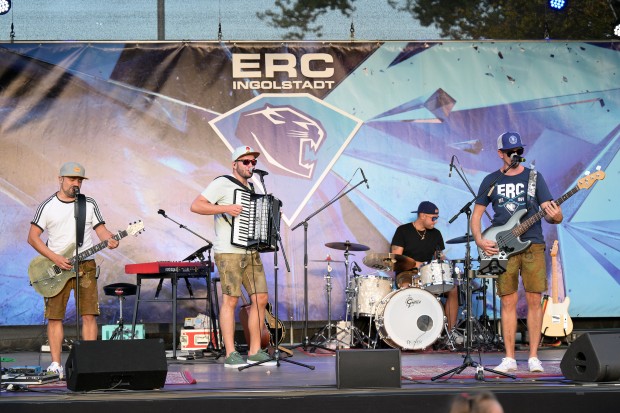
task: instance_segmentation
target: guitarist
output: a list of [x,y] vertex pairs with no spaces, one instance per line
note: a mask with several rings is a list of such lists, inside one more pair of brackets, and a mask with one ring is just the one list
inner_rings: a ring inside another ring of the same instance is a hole
[[[34,218],[31,223],[27,241],[37,252],[50,260],[62,270],[72,270],[73,266],[68,258],[59,254],[76,241],[75,199],[84,179],[86,179],[84,166],[75,162],[69,162],[62,165],[58,178],[60,187],[58,191],[40,204],[36,210]],[[72,278],[66,282],[61,292],[53,297],[45,298],[45,316],[48,320],[47,331],[52,362],[46,371],[59,374],[60,378],[64,378],[64,370],[61,363],[61,353],[64,336],[63,322],[71,290],[76,288],[75,284],[76,278]],[[84,260],[79,264],[80,276],[79,305],[83,326],[81,331],[83,340],[96,340],[98,332],[96,317],[99,313],[98,295],[95,260]],[[93,246],[91,234],[93,228],[101,241],[107,240],[109,249],[116,248],[119,243],[105,226],[105,222],[94,199],[86,197],[86,215],[83,242],[79,249],[79,253]],[[47,229],[47,242],[42,241],[41,235]]]
[[[492,256],[500,253],[495,239],[483,239],[481,229],[481,218],[487,206],[492,203],[494,214],[492,221],[493,226],[502,226],[518,211],[524,209],[528,211],[523,220],[538,212],[541,207],[546,213],[544,219],[551,224],[560,224],[563,218],[561,208],[554,202],[545,180],[539,172],[531,173],[530,169],[521,165],[524,145],[518,132],[505,132],[498,137],[497,143],[498,149],[497,153],[502,162],[500,169],[486,176],[480,186],[472,217],[472,233],[477,246],[487,255]],[[543,366],[537,356],[537,348],[540,341],[542,320],[541,294],[547,290],[546,264],[544,255],[545,247],[540,219],[521,236],[522,241],[531,241],[531,245],[523,251],[509,257],[505,272],[499,275],[497,282],[497,292],[501,301],[501,310],[502,332],[506,355],[495,369],[502,372],[515,371],[517,367],[515,356],[515,340],[517,325],[518,282],[520,273],[524,287],[528,309],[527,322],[530,343],[528,365],[530,372],[544,372]],[[506,173],[490,189],[491,184],[502,172]]]
[[[265,309],[268,302],[268,288],[262,263],[259,253],[235,246],[231,243],[232,218],[240,215],[243,209],[242,205],[233,203],[235,189],[242,189],[253,192],[253,186],[247,180],[252,177],[260,153],[248,146],[239,146],[232,154],[232,176],[224,176],[214,179],[193,202],[190,208],[192,212],[202,215],[214,215],[215,227],[214,259],[220,276],[222,292],[222,302],[219,316],[221,332],[226,352],[224,364],[226,368],[237,368],[250,364],[262,362],[261,366],[273,366],[277,364],[261,346],[261,330],[260,325],[265,319]],[[242,284],[250,296],[251,306],[248,318],[248,329],[250,340],[247,361],[235,350],[234,342],[235,320],[235,310],[240,296]]]

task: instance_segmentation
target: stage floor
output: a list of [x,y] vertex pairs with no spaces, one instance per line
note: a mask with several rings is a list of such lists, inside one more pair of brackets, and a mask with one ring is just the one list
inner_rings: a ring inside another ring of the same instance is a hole
[[[160,390],[138,391],[128,390],[73,392],[62,386],[32,386],[14,391],[2,390],[0,404],[2,412],[53,411],[71,412],[124,411],[141,412],[178,411],[182,408],[234,409],[238,411],[271,411],[284,408],[310,412],[377,411],[387,409],[416,407],[417,411],[448,411],[452,396],[464,392],[471,394],[484,390],[495,393],[507,412],[532,408],[543,409],[547,407],[562,408],[563,412],[594,410],[620,401],[620,383],[577,383],[564,379],[557,368],[567,348],[540,348],[539,357],[547,369],[545,373],[532,374],[526,371],[528,352],[523,350],[517,352],[517,360],[520,366],[514,379],[501,376],[485,371],[482,378],[475,379],[476,367],[466,367],[460,374],[448,375],[433,381],[429,378],[463,364],[465,352],[447,351],[401,352],[401,374],[400,387],[357,389],[337,388],[336,354],[318,348],[315,352],[300,347],[292,349],[294,355],[290,358],[282,351],[279,366],[256,366],[240,371],[223,367],[223,357],[217,359],[210,355],[194,360],[168,360],[168,372],[188,372],[195,380],[196,384],[167,384]],[[50,361],[49,353],[21,352],[1,355],[16,361],[3,363],[4,368],[15,366],[48,366]],[[472,361],[486,368],[492,368],[501,362],[502,355],[499,351],[479,352],[475,350],[470,353]],[[365,371],[364,365],[339,374],[354,374]],[[290,360],[305,364],[311,368],[286,362]],[[373,351],[352,349],[341,352]],[[69,353],[62,353],[64,362]]]

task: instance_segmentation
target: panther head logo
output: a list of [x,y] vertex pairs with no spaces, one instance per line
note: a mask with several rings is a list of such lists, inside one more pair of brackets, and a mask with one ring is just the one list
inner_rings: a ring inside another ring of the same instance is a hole
[[261,153],[270,165],[277,168],[283,173],[310,179],[314,171],[318,151],[326,136],[326,132],[319,121],[291,106],[276,106],[265,104],[261,109],[244,112],[240,115],[235,134],[245,143],[254,142]]

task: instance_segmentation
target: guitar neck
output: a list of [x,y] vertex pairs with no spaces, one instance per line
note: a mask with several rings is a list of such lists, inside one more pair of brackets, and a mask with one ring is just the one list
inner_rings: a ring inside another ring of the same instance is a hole
[[[544,209],[542,209],[536,213],[513,228],[512,232],[515,236],[519,236],[523,234],[534,224],[544,217],[546,213]],[[554,201],[558,206],[560,205],[580,190],[579,186],[575,185],[572,189],[562,196]]]
[[[88,249],[83,251],[76,256],[75,255],[69,260],[71,264],[74,264],[77,258],[78,262],[82,261],[95,253],[104,249],[108,246],[108,240],[106,240]],[[127,230],[122,230],[124,231],[120,231],[115,235],[111,237],[118,241],[127,236],[128,234]]]
[[558,276],[557,272],[558,268],[557,263],[557,256],[553,256],[552,259],[552,298],[554,303],[558,303],[559,301],[558,282]]

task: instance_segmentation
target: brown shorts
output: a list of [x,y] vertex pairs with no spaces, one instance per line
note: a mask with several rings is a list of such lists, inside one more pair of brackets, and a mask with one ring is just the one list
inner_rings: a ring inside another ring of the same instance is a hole
[[227,253],[215,253],[214,258],[219,274],[223,294],[235,297],[241,297],[241,286],[242,284],[249,295],[256,293],[268,293],[267,284],[262,262],[257,251],[245,254]]
[[[80,274],[79,306],[81,315],[99,315],[100,313],[98,298],[98,290],[96,276],[96,264],[94,260],[88,260],[81,263],[79,268]],[[45,298],[45,318],[50,319],[64,319],[67,305],[71,292],[75,287],[76,277],[68,280],[61,292],[53,297]]]
[[506,272],[500,274],[497,280],[497,295],[500,296],[511,294],[518,291],[519,274],[520,272],[525,292],[540,293],[547,291],[547,281],[545,255],[545,244],[533,244],[522,253],[510,257],[507,264]]

